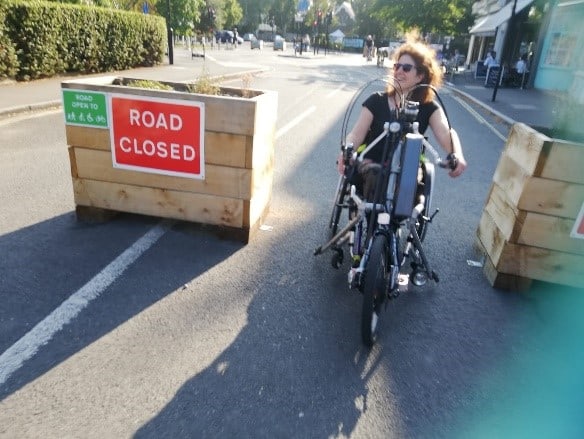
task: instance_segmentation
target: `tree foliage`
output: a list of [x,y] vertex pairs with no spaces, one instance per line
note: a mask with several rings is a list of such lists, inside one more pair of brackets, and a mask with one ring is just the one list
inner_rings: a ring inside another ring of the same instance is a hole
[[473,0],[393,0],[389,2],[385,0],[376,0],[373,6],[373,13],[380,22],[386,21],[394,23],[401,32],[406,32],[414,28],[418,28],[422,34],[459,35],[467,34],[469,28],[475,20],[471,14]]
[[204,0],[158,0],[155,5],[156,11],[158,14],[168,19],[168,4],[170,4],[170,25],[176,34],[181,35],[190,35],[193,29],[197,27],[196,24],[200,22],[201,18],[201,5],[204,4]]
[[[269,23],[272,18],[279,32],[312,31],[318,8],[324,13],[342,4],[344,0],[314,0],[302,24],[298,27],[295,22],[295,15],[299,0],[53,0],[65,3],[85,4],[131,10],[141,10],[144,1],[148,3],[150,12],[168,17],[167,6],[170,2],[171,16],[171,25],[177,34],[189,34],[193,30],[206,32],[210,29],[231,28],[237,25],[241,32],[254,32],[260,23]],[[351,0],[351,5],[355,13],[355,22],[344,23],[343,31],[347,34],[364,35],[372,34],[382,38],[396,38],[416,27],[424,35],[428,34],[458,36],[467,34],[474,21],[472,10],[473,0]],[[209,6],[215,11],[215,21],[211,20],[208,13]],[[337,20],[333,17],[331,28],[336,28]]]
[[243,12],[241,6],[237,0],[225,0],[222,10],[223,14],[223,22],[225,28],[230,29],[238,25],[241,21],[243,16]]

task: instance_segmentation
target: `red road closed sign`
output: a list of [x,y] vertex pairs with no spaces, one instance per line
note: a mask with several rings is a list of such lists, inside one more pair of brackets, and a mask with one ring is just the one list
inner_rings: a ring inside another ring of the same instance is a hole
[[575,222],[570,236],[574,238],[579,238],[584,239],[584,203],[583,203],[580,210]]
[[200,102],[162,99],[147,97],[129,97],[125,95],[110,94],[111,135],[113,162],[114,167],[174,176],[204,179],[204,104]]

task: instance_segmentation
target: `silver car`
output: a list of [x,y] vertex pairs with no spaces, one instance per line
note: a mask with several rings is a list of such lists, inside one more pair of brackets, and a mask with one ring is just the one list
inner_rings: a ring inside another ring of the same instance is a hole
[[285,51],[286,49],[286,44],[285,40],[282,36],[278,35],[276,35],[274,39],[273,48],[274,52],[276,50],[280,50]]

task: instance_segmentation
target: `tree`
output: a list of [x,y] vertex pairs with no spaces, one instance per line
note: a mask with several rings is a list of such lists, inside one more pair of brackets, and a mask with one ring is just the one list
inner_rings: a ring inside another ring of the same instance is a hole
[[241,6],[237,0],[225,0],[223,7],[223,15],[225,29],[226,28],[230,29],[238,25],[241,21],[243,16],[243,12]]
[[175,34],[180,35],[191,35],[190,34],[194,26],[200,22],[201,18],[200,14],[202,9],[201,5],[204,5],[204,0],[159,0],[156,4],[156,12],[163,17],[168,18],[168,4],[170,4],[171,11],[171,20],[170,25],[173,29]]
[[372,7],[375,15],[379,21],[388,20],[393,22],[403,33],[414,28],[418,28],[422,34],[459,35],[467,34],[474,21],[472,14],[472,0],[394,0],[390,3],[385,0],[376,0]]

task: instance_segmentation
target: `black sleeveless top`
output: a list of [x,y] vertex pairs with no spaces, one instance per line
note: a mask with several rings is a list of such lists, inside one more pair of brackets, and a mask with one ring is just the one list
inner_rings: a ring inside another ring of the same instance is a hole
[[[388,96],[387,92],[376,92],[371,95],[364,101],[363,106],[370,110],[373,115],[373,120],[365,139],[365,143],[369,144],[383,132],[383,126],[385,122],[391,122],[396,120],[395,110],[391,110],[389,106]],[[424,134],[428,127],[430,116],[440,107],[433,101],[420,104],[417,121],[419,122],[419,133]],[[379,163],[382,158],[384,141],[383,140],[370,150],[365,157]]]

